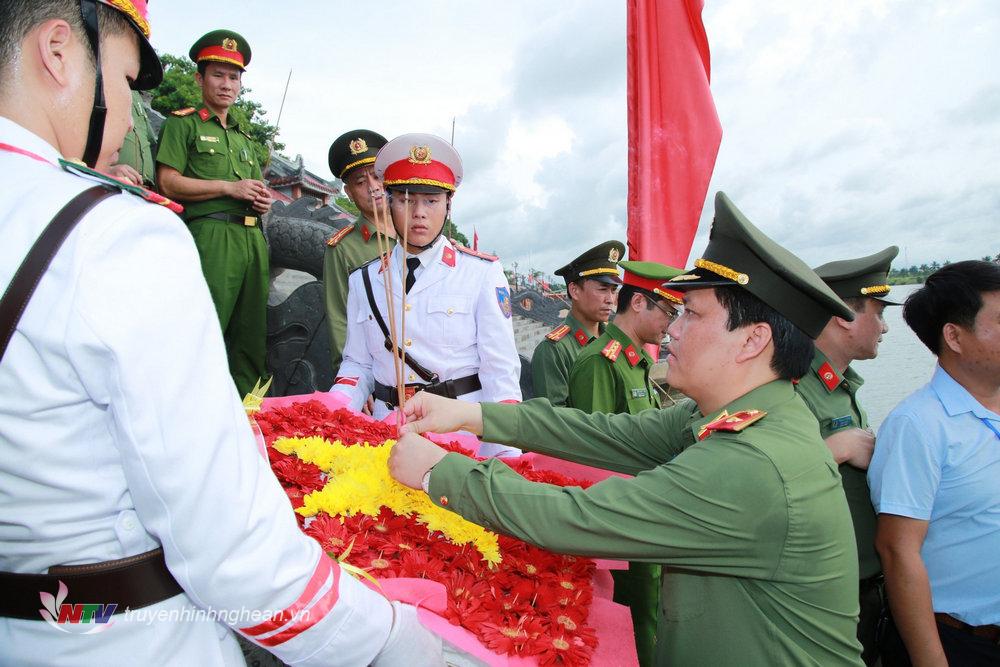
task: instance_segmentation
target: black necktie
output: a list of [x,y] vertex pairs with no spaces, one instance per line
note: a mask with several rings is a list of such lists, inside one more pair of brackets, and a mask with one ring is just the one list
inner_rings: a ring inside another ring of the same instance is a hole
[[419,257],[409,257],[406,261],[408,271],[405,283],[405,292],[408,293],[415,282],[416,277],[415,272],[420,265],[420,261]]

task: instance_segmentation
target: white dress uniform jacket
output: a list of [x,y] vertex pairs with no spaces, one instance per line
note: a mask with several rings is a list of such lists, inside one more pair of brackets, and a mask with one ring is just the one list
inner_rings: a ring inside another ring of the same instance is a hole
[[[500,262],[456,248],[442,236],[418,256],[421,262],[414,283],[406,297],[405,335],[398,336],[402,321],[403,284],[402,277],[403,248],[397,245],[392,251],[387,269],[377,260],[355,270],[349,277],[347,311],[348,328],[343,360],[332,390],[349,395],[352,409],[360,410],[373,390],[375,381],[393,388],[396,384],[392,354],[384,347],[384,335],[372,312],[364,287],[361,271],[367,271],[371,280],[373,297],[387,327],[391,326],[384,285],[387,277],[393,293],[397,336],[405,352],[427,369],[437,373],[443,382],[478,374],[483,389],[458,397],[471,402],[520,402],[521,396],[519,383],[520,365],[512,329],[510,288]],[[520,450],[483,443],[480,455],[516,455]],[[408,364],[404,370],[404,382],[408,384],[424,382]],[[376,401],[374,417],[381,420],[391,411],[383,401]]]
[[[387,641],[394,616],[389,602],[341,571],[297,525],[287,498],[258,450],[228,371],[221,332],[190,234],[175,214],[130,195],[116,195],[98,204],[74,229],[39,284],[0,364],[0,571],[43,574],[51,566],[101,562],[143,553],[162,545],[169,570],[186,592],[142,610],[147,616],[132,620],[120,613],[102,633],[83,636],[68,625],[62,632],[43,621],[0,618],[0,665],[116,664],[243,665],[243,657],[231,630],[240,629],[287,662],[302,665],[368,665]],[[43,227],[66,202],[93,183],[59,169],[57,151],[39,137],[0,116],[0,171],[6,180],[0,195],[0,292]],[[267,623],[257,614],[291,609],[305,612],[290,622]],[[195,608],[212,610],[226,621],[196,619]]]

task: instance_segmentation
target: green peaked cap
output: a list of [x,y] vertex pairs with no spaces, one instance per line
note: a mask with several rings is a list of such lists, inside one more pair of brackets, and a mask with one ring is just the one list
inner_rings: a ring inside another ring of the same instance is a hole
[[889,305],[901,305],[900,303],[887,298],[890,290],[888,283],[888,274],[892,262],[898,254],[899,250],[897,246],[891,246],[879,252],[860,258],[834,261],[816,267],[815,271],[838,296],[844,298],[865,296],[879,300]]
[[219,29],[208,32],[196,41],[189,50],[189,58],[196,63],[204,61],[228,63],[236,66],[243,70],[249,65],[252,55],[252,51],[246,39],[234,31],[225,29]]
[[804,262],[768,237],[750,222],[723,192],[718,192],[715,201],[715,214],[708,244],[702,258],[695,261],[695,268],[672,279],[667,285],[671,289],[681,290],[720,286],[741,286],[782,315],[815,340],[833,314],[851,322],[855,313]]
[[622,281],[619,276],[618,266],[620,258],[624,255],[625,249],[624,243],[612,240],[600,244],[586,251],[577,257],[568,264],[556,270],[554,274],[563,278],[568,283],[584,278],[589,278],[608,284],[620,285]]
[[375,163],[378,152],[388,141],[385,137],[373,131],[364,129],[358,129],[343,134],[334,141],[329,149],[328,158],[329,167],[335,177],[341,179],[351,170],[361,166]]

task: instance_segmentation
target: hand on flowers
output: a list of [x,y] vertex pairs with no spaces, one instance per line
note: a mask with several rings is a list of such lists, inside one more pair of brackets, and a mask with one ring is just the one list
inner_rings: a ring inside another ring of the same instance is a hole
[[421,489],[424,475],[448,453],[422,436],[411,433],[406,433],[401,436],[393,447],[388,462],[390,474],[399,482],[414,489]]
[[424,392],[419,392],[405,402],[406,423],[402,429],[402,433],[422,433],[426,432],[445,433],[460,430],[466,430],[476,435],[481,435],[483,430],[481,405],[475,403],[446,398]]
[[847,463],[861,470],[867,470],[872,457],[875,444],[875,434],[869,429],[852,428],[841,431],[827,437],[825,442],[838,464]]
[[413,665],[426,665],[432,667],[444,667],[445,663],[442,651],[442,643],[440,638],[422,626],[418,618],[416,609],[409,605],[393,601],[392,605],[394,618],[392,627],[385,645],[372,662],[372,667],[409,667]]

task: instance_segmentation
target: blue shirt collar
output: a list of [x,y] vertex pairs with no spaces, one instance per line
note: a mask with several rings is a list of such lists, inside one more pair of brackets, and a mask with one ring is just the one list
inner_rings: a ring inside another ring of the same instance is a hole
[[953,417],[966,412],[970,412],[979,419],[988,419],[1000,422],[1000,416],[986,408],[978,401],[960,384],[945,371],[941,366],[937,365],[930,384],[948,414]]

